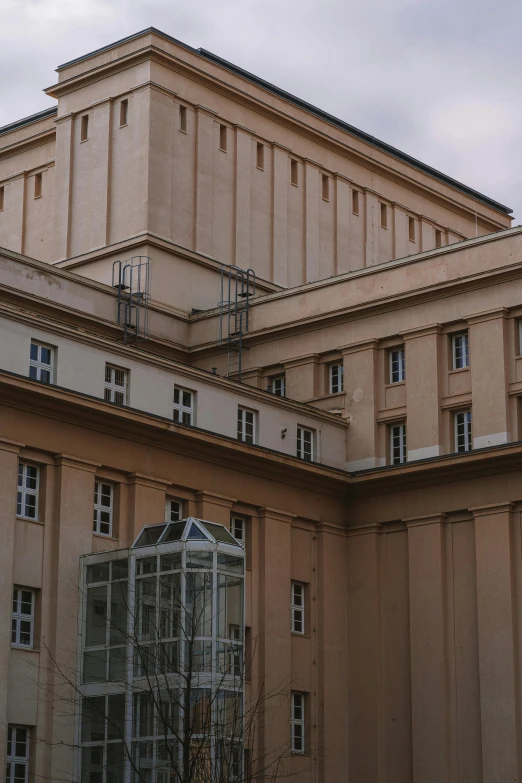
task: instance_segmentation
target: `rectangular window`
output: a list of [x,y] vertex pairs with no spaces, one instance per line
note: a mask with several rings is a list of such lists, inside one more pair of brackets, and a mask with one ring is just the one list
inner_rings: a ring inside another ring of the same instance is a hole
[[435,247],[437,248],[441,248],[442,246],[442,232],[439,230],[435,230]]
[[0,186],[0,211],[3,211],[4,209],[5,189],[3,185],[1,188]]
[[117,405],[123,406],[127,405],[128,387],[128,371],[111,365],[107,364],[105,370],[105,378],[104,399]]
[[455,444],[455,450],[458,452],[469,452],[472,448],[471,410],[459,412],[454,414]]
[[291,632],[298,634],[304,634],[305,630],[304,605],[304,596],[305,588],[302,583],[292,582],[291,585]]
[[403,347],[389,350],[389,383],[391,384],[403,382],[405,381],[405,352]]
[[225,125],[220,125],[220,150],[224,152],[227,152],[227,126]]
[[42,196],[42,173],[40,172],[35,175],[34,186],[34,199],[38,198]]
[[120,127],[127,125],[128,121],[128,99],[126,99],[121,101],[120,106]]
[[329,201],[329,177],[323,173],[322,178],[322,199],[326,201]]
[[174,421],[186,425],[194,425],[195,392],[175,386],[174,389],[174,394],[173,417]]
[[231,520],[231,531],[234,538],[244,544],[246,541],[246,521],[244,517],[235,515],[232,515]]
[[394,465],[405,463],[407,461],[406,440],[406,423],[401,423],[390,426],[390,448],[391,464]]
[[34,622],[35,594],[33,590],[20,587],[13,588],[12,613],[11,645],[30,648],[34,647]]
[[29,729],[25,727],[9,725],[7,735],[6,783],[28,783],[29,767]]
[[469,367],[469,340],[467,331],[462,333],[453,335],[451,339],[452,349],[452,359],[453,369],[463,369]]
[[179,131],[186,133],[187,131],[187,107],[180,105],[179,108]]
[[413,242],[415,242],[415,221],[413,217],[408,217],[408,232],[409,240]]
[[291,184],[295,186],[298,186],[298,164],[297,160],[291,159]]
[[29,377],[44,383],[52,383],[53,379],[54,350],[50,347],[32,340],[30,348],[30,358]]
[[381,227],[385,229],[389,228],[388,227],[388,216],[387,205],[383,203],[380,204],[381,218]]
[[280,375],[269,378],[269,382],[267,390],[272,393],[276,396],[285,397],[285,375]]
[[81,118],[81,122],[80,139],[82,143],[88,139],[88,132],[89,116],[84,114]]
[[343,364],[330,364],[329,367],[329,393],[334,394],[343,392],[344,388],[344,368]]
[[251,444],[255,443],[256,412],[238,406],[237,427],[237,439]]
[[171,522],[178,521],[182,519],[183,509],[183,502],[179,499],[167,499],[166,504],[166,509],[165,522]]
[[305,696],[301,693],[292,692],[291,699],[291,750],[295,753],[305,753]]
[[265,148],[263,144],[258,142],[256,150],[256,165],[259,170],[264,170],[264,150]]
[[18,467],[17,513],[17,516],[34,520],[38,519],[38,503],[39,481],[39,467],[20,461]]
[[94,510],[93,531],[98,534],[108,536],[112,536],[113,512],[113,485],[102,481],[95,481],[94,504]]
[[352,210],[353,214],[358,215],[359,215],[359,192],[355,190],[352,190]]
[[313,461],[314,455],[314,431],[310,429],[297,426],[297,449],[296,453],[298,458],[307,461]]

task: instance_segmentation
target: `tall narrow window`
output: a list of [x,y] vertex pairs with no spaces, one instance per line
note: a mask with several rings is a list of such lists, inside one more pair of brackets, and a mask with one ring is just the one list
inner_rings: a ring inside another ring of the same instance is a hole
[[174,386],[174,394],[173,417],[175,422],[187,425],[194,425],[194,406],[195,395],[193,391]]
[[451,339],[452,347],[452,357],[453,369],[463,369],[469,367],[469,340],[467,331],[462,333],[453,335]]
[[285,375],[280,375],[278,376],[274,376],[269,379],[267,390],[274,394],[276,396],[285,397]]
[[224,152],[227,152],[227,126],[225,125],[220,125],[220,150]]
[[121,101],[120,106],[120,128],[128,124],[128,99],[126,99]]
[[4,186],[0,186],[0,211],[3,211],[4,209],[5,190]]
[[389,384],[405,382],[405,352],[403,347],[396,348],[389,351]]
[[356,190],[352,190],[352,210],[353,214],[358,215],[359,215],[359,192]]
[[187,131],[187,107],[180,105],[179,108],[179,131],[186,133]]
[[166,504],[166,509],[165,522],[171,522],[178,521],[182,519],[183,511],[183,502],[179,499],[167,499]]
[[435,247],[437,248],[441,248],[442,246],[442,233],[441,231],[436,229],[435,232]]
[[330,394],[334,394],[343,392],[344,388],[344,368],[343,364],[338,363],[329,365],[329,390]]
[[297,426],[297,447],[296,454],[298,458],[307,461],[313,461],[314,457],[314,431],[310,429]]
[[291,582],[291,632],[298,634],[305,634],[304,597],[305,588],[303,584],[298,582]]
[[246,540],[246,522],[244,517],[236,515],[232,515],[231,520],[231,531],[234,538],[244,544]]
[[388,227],[388,212],[387,205],[383,203],[380,204],[381,218],[381,227],[385,229],[389,228]]
[[292,692],[291,699],[291,750],[295,753],[304,753],[305,749],[305,697],[303,693]]
[[415,242],[415,222],[414,218],[410,216],[409,218],[408,216],[408,232],[409,240],[413,242]]
[[237,439],[251,444],[255,443],[256,412],[238,406],[237,427]]
[[6,783],[28,783],[29,769],[29,728],[20,726],[9,725],[7,735]]
[[123,406],[127,405],[128,387],[128,371],[107,364],[105,370],[105,378],[104,399],[115,404]]
[[326,174],[322,174],[322,199],[326,201],[329,201],[329,178]]
[[108,536],[112,536],[113,514],[113,485],[102,481],[95,481],[94,504],[94,508],[93,531],[98,534]]
[[88,139],[88,134],[89,116],[84,114],[81,118],[80,141],[83,142]]
[[52,383],[53,377],[54,350],[50,347],[32,340],[30,350],[30,354],[29,377],[33,379],[38,380],[44,383]]
[[264,152],[265,148],[263,144],[258,142],[256,150],[256,165],[259,170],[264,170]]
[[295,186],[298,186],[298,164],[297,160],[293,159],[291,159],[291,184]]
[[455,444],[455,450],[458,452],[469,452],[472,448],[472,426],[471,410],[459,412],[454,414]]
[[38,198],[42,196],[42,173],[40,172],[35,175],[34,186],[34,199]]
[[18,467],[17,513],[17,516],[34,520],[38,519],[39,468],[37,466],[20,461]]
[[401,423],[390,426],[390,446],[391,464],[395,465],[404,463],[407,459],[406,442],[406,423]]
[[34,647],[34,634],[35,594],[33,590],[20,587],[14,587],[13,591],[12,608],[11,635],[11,644],[14,646],[30,648]]

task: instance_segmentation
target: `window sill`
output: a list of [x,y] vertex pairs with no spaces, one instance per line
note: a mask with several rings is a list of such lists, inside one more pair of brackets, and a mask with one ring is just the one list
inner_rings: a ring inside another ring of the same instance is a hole
[[264,167],[258,166],[256,166],[256,169],[262,171],[264,171]]
[[44,523],[43,521],[36,519],[16,514],[16,519],[29,522],[34,523],[41,525],[45,524]]
[[39,648],[25,646],[23,645],[11,644],[11,649],[21,650],[29,652],[37,653],[41,653]]
[[187,135],[187,130],[185,130],[181,128],[179,128],[178,131],[186,135]]
[[470,366],[468,364],[468,366],[460,368],[449,370],[449,375],[456,374],[469,371],[470,370]]
[[390,382],[386,384],[385,383],[385,388],[395,388],[401,386],[405,386],[405,381],[398,381],[396,382]]
[[99,532],[93,531],[93,536],[99,538],[101,538],[107,540],[111,540],[117,542],[119,541],[119,539],[111,534],[104,534]]
[[39,196],[34,196],[34,200],[41,199],[42,197],[42,195],[37,195]]
[[310,634],[305,633],[301,633],[294,631],[291,630],[291,636],[307,639],[311,639],[311,638]]
[[121,124],[119,127],[121,128],[128,127],[128,123],[123,123],[125,124]]

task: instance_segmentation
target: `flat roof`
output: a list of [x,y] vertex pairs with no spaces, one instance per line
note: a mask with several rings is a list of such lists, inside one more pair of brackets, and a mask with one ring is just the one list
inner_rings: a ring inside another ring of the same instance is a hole
[[46,118],[51,117],[57,114],[57,107],[54,106],[47,109],[16,121],[7,125],[0,127],[0,135],[10,132],[30,124]]
[[213,62],[246,80],[288,101],[328,123],[364,141],[374,147],[434,178],[504,214],[512,214],[512,209],[500,203],[433,168],[411,156],[359,129],[297,97],[203,48],[194,48],[154,27],[149,27],[136,33],[62,64],[57,67],[58,72],[70,66],[147,34],[153,33],[186,49],[208,60]]

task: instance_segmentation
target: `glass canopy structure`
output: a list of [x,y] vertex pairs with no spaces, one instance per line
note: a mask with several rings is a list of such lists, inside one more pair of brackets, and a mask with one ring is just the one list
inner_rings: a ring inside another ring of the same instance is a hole
[[243,763],[244,605],[245,548],[222,525],[190,517],[185,520],[144,527],[130,549],[88,555],[81,557],[81,577],[79,694],[77,778],[84,783],[163,783],[199,781],[224,783],[241,780]]

